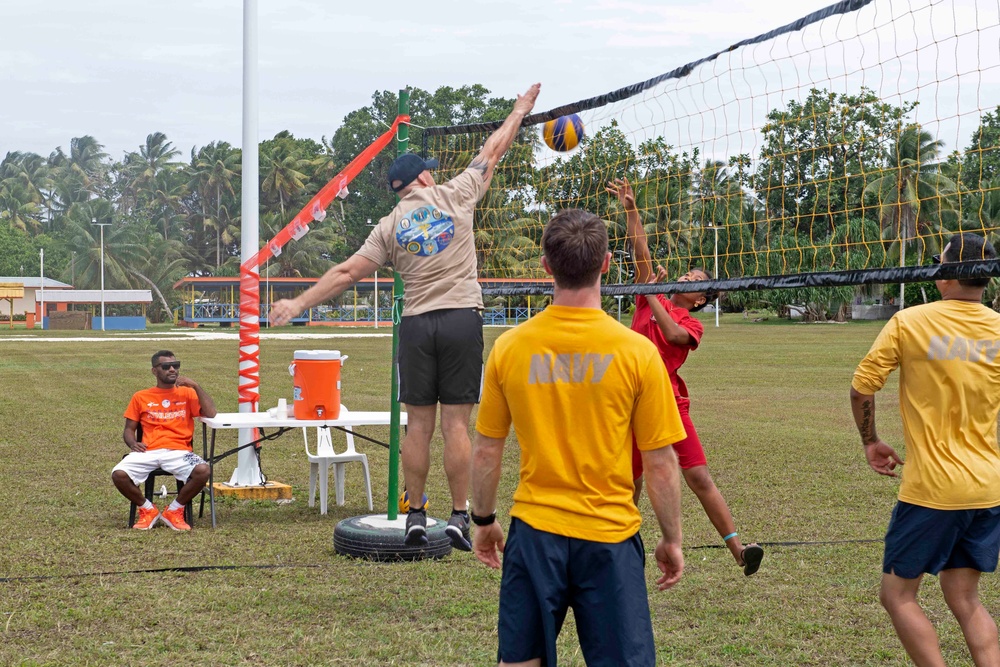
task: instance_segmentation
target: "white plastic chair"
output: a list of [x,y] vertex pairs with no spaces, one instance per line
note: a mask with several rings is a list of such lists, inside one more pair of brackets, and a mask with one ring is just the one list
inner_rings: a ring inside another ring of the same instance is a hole
[[[338,506],[344,505],[344,468],[348,462],[359,462],[363,464],[367,498],[369,511],[373,510],[371,487],[367,455],[356,451],[351,427],[347,426],[346,440],[347,444],[346,450],[341,455],[334,452],[331,435],[333,429],[320,427],[316,429],[317,433],[316,454],[310,452],[309,445],[308,428],[303,428],[306,454],[310,464],[310,486],[308,507],[314,507],[317,478],[319,482],[321,515],[327,514],[328,498],[329,466],[334,464],[336,501]],[[339,414],[344,415],[348,413],[347,408],[341,405]]]

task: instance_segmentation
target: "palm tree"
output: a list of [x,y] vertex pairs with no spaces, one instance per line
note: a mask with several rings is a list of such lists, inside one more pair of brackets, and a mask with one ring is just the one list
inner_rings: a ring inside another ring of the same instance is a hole
[[978,189],[967,193],[967,204],[963,207],[966,218],[962,228],[972,230],[991,230],[995,233],[1000,227],[1000,179],[996,180],[982,181]]
[[[145,263],[123,265],[131,287],[142,289],[151,289],[161,308],[151,310],[149,314],[151,320],[156,322],[172,317],[171,303],[176,306],[177,297],[172,288],[179,278],[188,273],[186,260],[181,257],[180,248],[181,242],[174,240],[164,240],[156,231],[137,238],[138,244],[144,249]],[[132,244],[129,249],[134,248],[136,244]]]
[[162,238],[169,239],[181,239],[181,224],[184,219],[182,212],[183,199],[188,192],[186,177],[165,170],[160,172],[150,185],[151,190],[148,207],[151,222],[160,224]]
[[67,168],[78,173],[88,194],[95,196],[99,196],[106,180],[107,168],[103,160],[109,156],[103,150],[103,146],[92,136],[87,135],[71,139]]
[[108,167],[103,161],[107,156],[103,151],[103,146],[91,135],[71,139],[69,156],[59,147],[49,155],[47,166],[51,179],[48,195],[50,214],[46,223],[48,231],[57,231],[62,225],[64,220],[72,206],[106,194]]
[[263,194],[272,201],[278,199],[282,219],[286,215],[285,202],[290,200],[303,189],[308,178],[302,170],[308,166],[308,162],[294,155],[279,155],[273,154],[269,151],[261,151],[260,159],[264,178],[261,186]]
[[240,150],[232,148],[227,142],[212,142],[200,150],[196,156],[192,155],[192,171],[191,188],[199,193],[202,204],[209,202],[214,204],[214,215],[209,216],[203,205],[202,214],[205,226],[213,228],[216,234],[216,252],[215,265],[217,269],[222,263],[222,255],[223,236],[227,235],[226,243],[230,243],[234,239],[228,234],[233,217],[223,202],[223,194],[235,199],[236,194],[235,183],[241,172]]
[[915,239],[920,242],[921,255],[939,249],[944,231],[939,216],[936,221],[933,214],[954,208],[953,198],[957,191],[956,183],[942,174],[938,161],[944,143],[917,125],[910,125],[902,130],[886,158],[888,165],[884,175],[868,184],[864,191],[865,196],[873,195],[877,197],[883,239],[890,242],[889,255],[905,258],[905,247]]
[[[261,271],[261,276],[280,277],[301,277],[320,276],[332,265],[328,257],[337,245],[343,245],[343,239],[333,231],[329,224],[319,223],[310,226],[310,232],[300,239],[291,241],[282,248],[282,253],[271,259]],[[261,247],[276,235],[289,222],[277,213],[265,213],[260,216]]]
[[186,193],[185,184],[177,175],[182,164],[173,160],[179,153],[160,131],[148,135],[138,152],[131,152],[126,155],[120,169],[120,178],[117,184],[122,194],[120,211],[124,214],[133,212],[142,218],[150,219],[161,226],[164,238],[177,237],[175,222],[179,219],[181,200]]
[[336,160],[336,152],[333,145],[332,137],[328,140],[326,136],[322,136],[320,144],[322,149],[319,155],[310,161],[310,166],[314,169],[313,180],[316,186],[321,187],[327,183],[337,173]]
[[43,188],[46,187],[44,160],[38,155],[31,153],[10,152],[0,164],[0,219],[5,219],[11,227],[33,235],[41,231],[44,200]]
[[540,233],[545,223],[529,216],[518,199],[509,199],[506,190],[494,186],[489,189],[477,208],[474,233],[479,275],[486,277],[544,277],[539,260],[541,253],[536,237],[540,238]]
[[88,186],[88,180],[85,174],[67,161],[63,162],[56,161],[57,166],[53,168],[52,186],[49,195],[49,216],[45,222],[46,232],[56,232],[63,227],[63,223],[71,208],[76,204],[83,204],[91,199],[92,194]]
[[37,199],[38,193],[32,190],[16,178],[0,181],[0,221],[6,221],[11,227],[33,235],[41,231],[42,227],[41,216],[41,208]]
[[683,179],[676,173],[663,178],[645,181],[635,186],[635,199],[648,240],[651,254],[653,258],[677,257],[687,253],[693,242],[694,227],[691,222],[692,209],[689,197],[685,191]]
[[33,153],[12,152],[8,154],[0,166],[0,181],[15,180],[30,191],[30,199],[41,208],[45,208],[47,198],[52,184],[47,163],[40,155]]
[[176,171],[180,164],[171,160],[180,154],[179,150],[174,149],[163,132],[155,132],[148,135],[144,144],[140,148],[139,153],[131,153],[125,158],[137,188],[148,188],[155,183],[162,172],[169,172]]
[[[179,257],[179,241],[164,241],[157,231],[147,224],[135,222],[127,223],[115,219],[112,205],[108,200],[94,199],[82,204],[75,204],[66,216],[66,236],[68,249],[76,253],[75,270],[76,285],[95,289],[101,282],[101,250],[98,227],[90,223],[95,219],[114,223],[105,229],[103,252],[105,281],[108,289],[122,288],[149,289],[155,294],[164,314],[170,315],[170,303],[164,294],[169,294],[173,283],[186,271]],[[155,320],[159,312],[150,316]]]

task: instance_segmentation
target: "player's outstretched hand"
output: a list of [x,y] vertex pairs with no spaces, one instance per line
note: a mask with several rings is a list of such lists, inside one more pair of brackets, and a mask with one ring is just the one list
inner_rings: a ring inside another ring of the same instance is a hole
[[540,83],[535,83],[522,95],[518,95],[513,108],[513,113],[518,113],[523,116],[528,114],[532,110],[540,90]]
[[473,536],[473,550],[477,558],[486,565],[494,569],[500,569],[501,563],[499,555],[504,551],[504,533],[499,523],[495,521],[491,524],[486,526],[475,526]]
[[293,318],[299,315],[302,311],[292,299],[283,299],[274,302],[268,315],[269,326],[281,326],[287,323]]
[[673,542],[669,542],[662,536],[655,549],[654,554],[657,564],[663,575],[656,580],[659,590],[665,590],[675,585],[680,580],[684,566],[684,560],[680,544]]
[[668,282],[669,278],[667,270],[661,265],[657,265],[656,270],[656,274],[651,278],[649,282],[652,283]]
[[618,198],[619,201],[626,211],[631,211],[636,209],[634,194],[632,188],[626,178],[616,179],[607,184],[606,191]]
[[872,469],[879,474],[892,477],[898,477],[898,475],[894,470],[897,465],[903,465],[904,461],[900,458],[895,450],[880,439],[872,443],[865,444],[864,449],[866,458],[869,465]]

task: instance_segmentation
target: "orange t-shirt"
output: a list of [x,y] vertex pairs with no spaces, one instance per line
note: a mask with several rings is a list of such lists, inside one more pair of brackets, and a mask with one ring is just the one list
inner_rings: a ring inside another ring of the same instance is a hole
[[155,387],[135,392],[123,417],[139,422],[143,431],[141,441],[147,445],[147,451],[161,449],[192,451],[192,440],[194,432],[194,418],[201,415],[200,403],[195,389],[188,387],[176,387],[169,389],[162,389]]

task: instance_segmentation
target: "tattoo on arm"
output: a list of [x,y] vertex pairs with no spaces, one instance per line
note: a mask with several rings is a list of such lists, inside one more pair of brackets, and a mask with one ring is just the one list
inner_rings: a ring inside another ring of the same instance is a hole
[[875,431],[874,416],[874,404],[872,400],[867,400],[862,402],[861,406],[862,410],[862,420],[859,428],[862,438],[864,444],[870,444],[877,441],[877,436]]
[[485,179],[489,166],[488,160],[481,157],[476,157],[469,166],[470,169],[475,169],[480,171],[484,179]]

